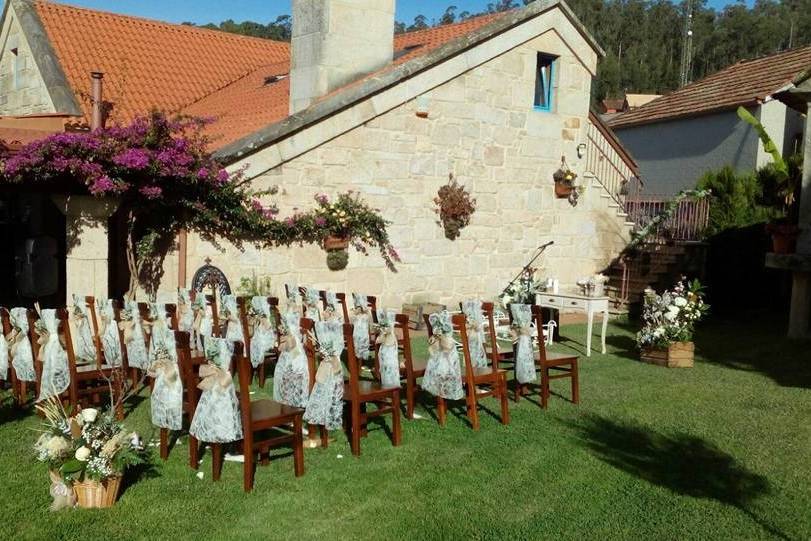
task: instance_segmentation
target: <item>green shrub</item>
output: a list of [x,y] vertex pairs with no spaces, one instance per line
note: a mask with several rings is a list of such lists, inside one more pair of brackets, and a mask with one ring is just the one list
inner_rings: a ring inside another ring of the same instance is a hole
[[774,207],[764,203],[764,187],[760,181],[759,175],[752,173],[737,173],[728,165],[719,170],[707,172],[702,176],[697,185],[698,189],[711,191],[711,198],[708,234],[712,235],[728,229],[738,228],[769,221],[781,216],[781,212]]

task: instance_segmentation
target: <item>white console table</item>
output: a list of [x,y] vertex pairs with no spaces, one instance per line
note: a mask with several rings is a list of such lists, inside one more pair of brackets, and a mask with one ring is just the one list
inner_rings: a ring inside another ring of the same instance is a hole
[[567,310],[587,313],[587,324],[586,355],[590,357],[593,322],[594,314],[598,312],[602,312],[602,332],[601,337],[602,353],[606,354],[606,336],[608,317],[609,297],[588,297],[574,294],[562,293],[538,293],[536,297],[536,304],[542,307],[560,311]]

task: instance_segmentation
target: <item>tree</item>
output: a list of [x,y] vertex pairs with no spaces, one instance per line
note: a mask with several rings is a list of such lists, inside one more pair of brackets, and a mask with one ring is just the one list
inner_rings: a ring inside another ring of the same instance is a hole
[[141,284],[152,297],[158,287],[156,282],[166,251],[181,229],[192,231],[216,245],[222,238],[241,248],[246,242],[263,247],[286,246],[297,243],[321,244],[329,234],[341,234],[364,254],[367,247],[376,247],[391,270],[399,257],[389,241],[386,229],[388,222],[356,196],[342,196],[338,198],[339,209],[329,204],[326,195],[318,195],[316,209],[278,220],[276,207],[263,205],[259,198],[276,193],[253,191],[241,173],[229,174],[207,151],[208,142],[201,130],[205,121],[189,118],[170,119],[164,113],[154,112],[123,127],[117,126],[86,132],[55,134],[30,144],[0,164],[0,183],[41,185],[50,191],[89,194],[99,197],[115,197],[119,202],[119,209],[127,218],[126,258],[130,276],[129,297],[134,298]]
[[427,19],[424,15],[420,14],[415,17],[413,22],[409,27],[408,25],[407,31],[413,31],[422,30],[430,27],[429,26],[427,20]]
[[457,6],[452,5],[448,7],[440,19],[439,25],[443,25],[452,24],[456,21],[456,14]]

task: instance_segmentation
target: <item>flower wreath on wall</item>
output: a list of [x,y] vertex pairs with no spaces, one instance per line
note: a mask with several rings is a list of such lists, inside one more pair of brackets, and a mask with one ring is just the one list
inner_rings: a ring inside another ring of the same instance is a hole
[[316,209],[279,219],[276,205],[265,206],[259,198],[275,194],[275,190],[253,191],[242,170],[230,174],[208,151],[210,140],[201,132],[207,121],[188,117],[170,118],[162,112],[155,111],[125,126],[113,126],[89,132],[59,133],[31,143],[0,164],[0,182],[10,184],[28,184],[59,193],[88,193],[94,196],[115,198],[127,219],[126,257],[130,276],[129,298],[134,298],[140,285],[154,298],[160,278],[162,260],[179,232],[184,229],[195,232],[217,246],[218,239],[226,239],[239,248],[246,242],[262,247],[290,246],[294,244],[314,244],[325,246],[328,237],[338,235],[364,254],[375,247],[391,271],[399,258],[388,237],[387,227],[390,223],[355,194],[341,194],[333,205],[325,196],[318,196]]
[[459,184],[451,172],[448,183],[439,188],[437,195],[433,201],[436,206],[434,210],[439,216],[437,224],[443,227],[447,239],[454,240],[460,236],[461,229],[469,225],[472,216],[476,209],[477,201],[471,197],[470,192],[465,189],[464,185]]

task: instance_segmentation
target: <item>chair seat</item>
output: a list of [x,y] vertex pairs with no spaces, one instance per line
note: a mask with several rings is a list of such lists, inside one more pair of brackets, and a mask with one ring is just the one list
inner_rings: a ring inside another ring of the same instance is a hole
[[[494,372],[491,366],[485,367],[479,367],[473,369],[473,377],[474,381],[484,380],[492,378],[495,375],[501,374],[505,374],[507,370],[499,369]],[[462,377],[464,382],[467,378],[467,374],[463,372]]]
[[[412,370],[414,375],[418,377],[424,375],[426,368],[427,364],[427,360],[412,360]],[[401,365],[400,370],[403,375],[407,374],[406,373],[406,367]]]
[[[550,365],[562,365],[569,364],[578,359],[578,355],[558,352],[552,352],[546,351],[546,360],[545,364]],[[540,361],[539,352],[535,352],[534,357],[536,361]]]
[[[395,390],[399,390],[399,387],[383,387],[379,382],[363,380],[358,382],[358,390],[361,398],[368,398],[385,397]],[[351,388],[349,383],[347,381],[344,388],[344,400],[351,400]]]
[[111,365],[107,364],[103,364],[100,369],[94,364],[86,364],[82,365],[77,365],[76,370],[79,375],[100,371],[110,371],[115,368]]
[[260,399],[262,400],[251,401],[250,405],[251,409],[251,418],[254,423],[277,419],[281,420],[286,419],[291,419],[304,413],[303,409],[285,405],[269,399]]

